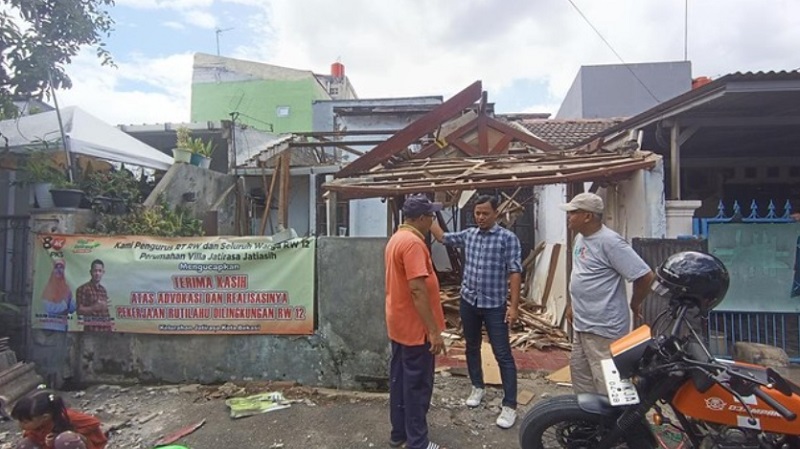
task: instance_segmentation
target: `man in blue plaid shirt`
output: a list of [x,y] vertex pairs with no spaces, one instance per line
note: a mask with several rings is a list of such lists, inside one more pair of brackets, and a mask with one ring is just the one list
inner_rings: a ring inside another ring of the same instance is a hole
[[473,387],[466,404],[471,407],[479,406],[485,394],[481,358],[482,328],[485,324],[491,346],[499,367],[504,393],[501,412],[495,423],[500,427],[506,429],[513,426],[516,418],[517,372],[509,341],[509,326],[517,320],[521,281],[521,244],[514,233],[497,225],[498,201],[495,196],[481,195],[475,200],[474,217],[478,227],[456,232],[445,233],[435,220],[430,233],[444,245],[462,248],[465,261],[461,289],[460,313],[466,345],[466,356],[469,375]]

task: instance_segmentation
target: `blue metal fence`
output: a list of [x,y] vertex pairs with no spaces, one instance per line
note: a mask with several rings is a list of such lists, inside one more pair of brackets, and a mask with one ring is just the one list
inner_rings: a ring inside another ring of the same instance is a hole
[[[733,345],[740,341],[766,344],[782,348],[789,355],[791,362],[800,362],[800,316],[796,313],[732,312],[710,312],[708,319],[707,333],[710,351],[716,356],[728,358],[733,356]],[[754,200],[750,203],[749,214],[745,216],[738,201],[734,201],[730,216],[726,214],[726,208],[721,200],[718,206],[718,214],[711,218],[693,218],[693,231],[696,236],[708,238],[709,225],[717,223],[790,223],[794,221],[791,216],[792,208],[790,201],[785,201],[782,212],[778,211],[774,201],[770,200],[764,216],[759,215],[757,202]]]
[[708,238],[708,230],[709,224],[716,223],[789,223],[794,221],[791,216],[792,208],[790,201],[787,199],[784,204],[783,213],[778,215],[776,206],[772,200],[770,200],[767,208],[767,213],[764,217],[759,216],[757,203],[753,199],[750,205],[750,212],[748,216],[744,216],[740,205],[738,201],[734,201],[731,216],[726,215],[726,208],[722,201],[719,202],[717,215],[712,218],[693,218],[693,235]]

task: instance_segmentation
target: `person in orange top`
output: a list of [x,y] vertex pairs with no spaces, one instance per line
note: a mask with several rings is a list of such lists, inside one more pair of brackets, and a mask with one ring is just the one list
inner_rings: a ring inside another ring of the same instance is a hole
[[390,420],[392,429],[389,444],[393,447],[401,447],[405,442],[407,449],[439,449],[439,445],[430,441],[428,437],[427,415],[433,390],[435,355],[445,350],[442,333],[445,327],[444,316],[439,294],[439,285],[425,238],[435,218],[435,212],[441,210],[442,203],[433,203],[423,194],[407,196],[402,209],[404,221],[390,239],[385,250],[386,282],[386,320],[388,335],[391,341],[392,355],[390,366]]
[[61,397],[51,390],[36,390],[18,401],[12,409],[11,417],[17,421],[23,433],[23,439],[17,444],[16,449],[104,449],[108,441],[106,436],[102,430],[100,421],[93,416],[68,408]]

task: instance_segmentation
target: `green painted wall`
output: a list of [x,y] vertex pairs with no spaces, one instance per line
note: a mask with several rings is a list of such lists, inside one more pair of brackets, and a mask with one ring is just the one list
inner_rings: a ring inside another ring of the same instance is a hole
[[[314,77],[310,74],[308,79],[294,80],[266,80],[212,83],[193,83],[192,88],[191,111],[191,121],[214,121],[230,119],[230,112],[239,112],[238,121],[249,125],[259,130],[270,131],[269,124],[273,126],[272,132],[278,133],[312,131],[312,101],[330,98]],[[279,116],[278,109],[289,106],[288,116]]]

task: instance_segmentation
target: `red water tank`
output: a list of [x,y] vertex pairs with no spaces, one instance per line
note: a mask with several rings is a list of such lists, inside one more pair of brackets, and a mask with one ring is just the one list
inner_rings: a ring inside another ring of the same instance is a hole
[[696,89],[711,82],[712,81],[710,77],[705,76],[701,76],[692,80],[692,89]]
[[338,79],[343,79],[345,76],[345,68],[343,64],[339,62],[336,62],[331,65],[331,76]]

